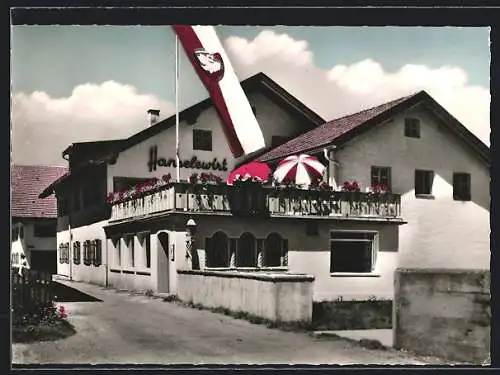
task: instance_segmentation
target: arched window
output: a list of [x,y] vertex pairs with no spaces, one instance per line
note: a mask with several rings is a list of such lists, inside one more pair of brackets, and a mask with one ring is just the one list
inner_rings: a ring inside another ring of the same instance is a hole
[[206,263],[207,267],[229,267],[229,261],[228,241],[228,237],[225,233],[221,232],[217,232],[210,238],[206,238]]
[[242,234],[238,241],[237,251],[236,258],[236,267],[257,267],[256,242],[255,237],[250,233],[246,233]]
[[281,236],[277,233],[272,233],[265,239],[264,246],[264,255],[263,262],[265,267],[277,267],[281,266],[281,258],[283,254],[283,240]]

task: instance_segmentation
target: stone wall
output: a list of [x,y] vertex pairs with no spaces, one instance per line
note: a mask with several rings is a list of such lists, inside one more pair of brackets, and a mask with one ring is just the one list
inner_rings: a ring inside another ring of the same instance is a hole
[[480,364],[489,357],[490,349],[490,329],[491,321],[490,298],[490,272],[486,270],[412,269],[398,269],[395,274],[394,323],[394,346],[399,349],[404,348],[421,354],[432,355],[465,362]]

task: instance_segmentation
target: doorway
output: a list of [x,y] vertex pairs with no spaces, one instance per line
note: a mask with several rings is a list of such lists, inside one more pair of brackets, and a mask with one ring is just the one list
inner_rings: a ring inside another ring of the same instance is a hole
[[169,234],[166,232],[159,232],[157,238],[158,236],[158,250],[157,254],[158,260],[158,292],[163,293],[170,293],[170,270],[169,247]]

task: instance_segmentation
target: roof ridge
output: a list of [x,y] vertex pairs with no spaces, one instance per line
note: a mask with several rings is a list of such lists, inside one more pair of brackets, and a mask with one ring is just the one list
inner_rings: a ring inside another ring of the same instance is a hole
[[397,102],[406,100],[416,95],[421,91],[408,95],[386,102],[364,109],[339,117],[332,119],[321,125],[319,126],[323,126],[331,122],[340,120],[351,116],[358,115],[365,112],[375,109],[379,107],[390,105]]

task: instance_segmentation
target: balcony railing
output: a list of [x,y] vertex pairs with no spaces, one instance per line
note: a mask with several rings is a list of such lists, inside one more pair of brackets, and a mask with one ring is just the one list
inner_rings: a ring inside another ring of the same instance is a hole
[[[375,195],[371,193],[334,191],[303,190],[292,188],[284,189],[272,187],[264,187],[266,211],[270,216],[311,216],[320,217],[399,218],[401,214],[401,195],[389,193]],[[172,211],[182,212],[231,213],[229,194],[234,192],[234,187],[223,185],[193,185],[181,182],[173,184],[159,191],[134,199],[112,205],[110,221],[117,221]]]

